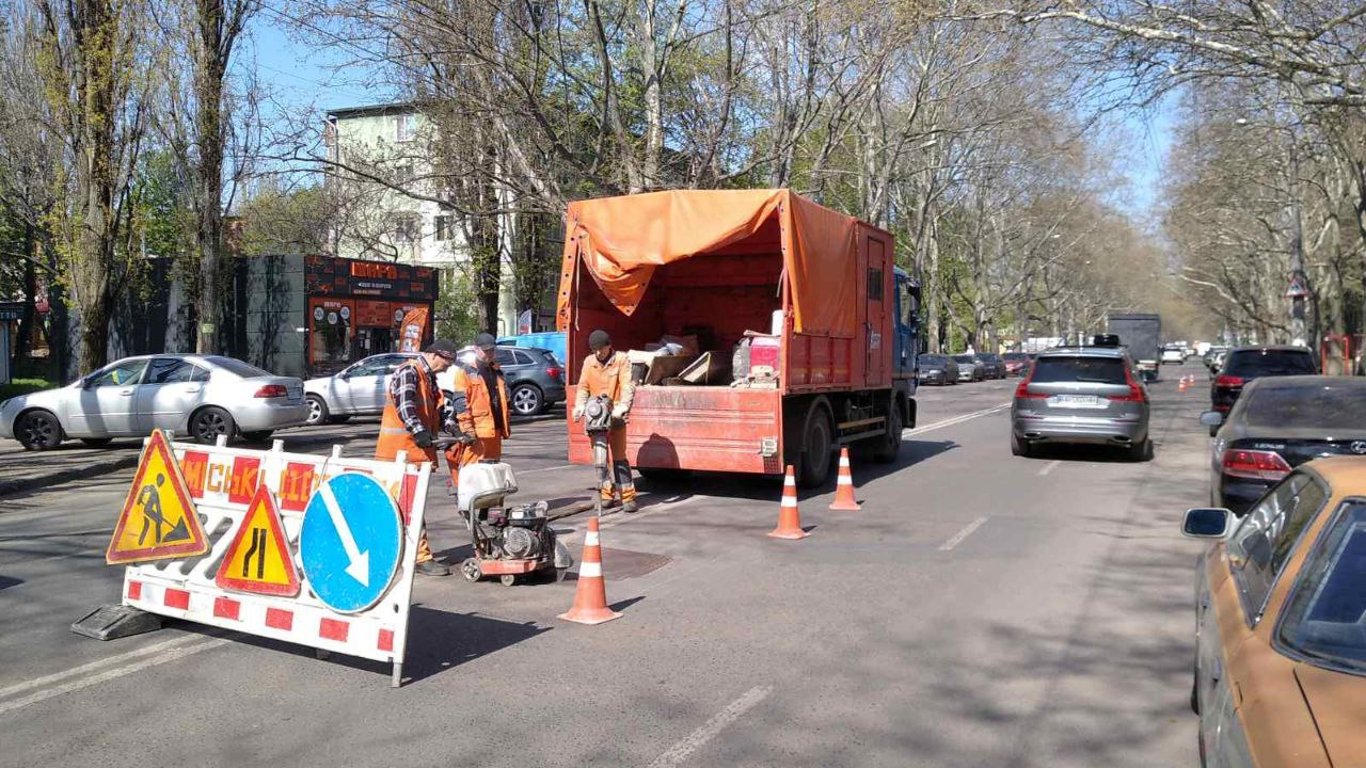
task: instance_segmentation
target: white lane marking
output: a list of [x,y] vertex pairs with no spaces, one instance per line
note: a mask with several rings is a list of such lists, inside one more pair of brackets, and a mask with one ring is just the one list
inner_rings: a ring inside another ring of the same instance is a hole
[[772,686],[755,686],[710,719],[702,726],[677,743],[649,764],[648,768],[666,768],[680,765],[694,752],[710,741],[728,726],[737,720],[772,693]]
[[1043,467],[1037,474],[1042,477],[1048,475],[1062,463],[1061,460],[1053,460]]
[[986,517],[981,517],[970,523],[952,537],[943,543],[938,549],[941,551],[948,551],[952,550],[964,540],[984,524],[989,519]]
[[580,465],[566,464],[565,465],[561,465],[550,467],[527,470],[515,471],[515,475],[525,475],[537,473],[555,471],[578,466]]
[[[197,644],[183,645],[166,648],[167,644],[141,649],[143,655],[156,651],[162,651],[156,655],[129,664],[77,677],[51,687],[43,688],[27,696],[0,704],[0,716],[5,714],[60,695],[79,690],[226,644],[230,641],[224,638],[212,638],[205,640],[201,635],[192,638],[204,641]],[[4,695],[17,689],[26,689],[36,683],[41,684],[52,677],[68,677],[87,668],[107,665],[109,659],[55,675],[11,687],[0,695]]]
[[916,435],[958,424],[983,416],[995,413],[1010,407],[1010,403],[1008,402],[993,407],[955,417],[903,432],[903,435]]

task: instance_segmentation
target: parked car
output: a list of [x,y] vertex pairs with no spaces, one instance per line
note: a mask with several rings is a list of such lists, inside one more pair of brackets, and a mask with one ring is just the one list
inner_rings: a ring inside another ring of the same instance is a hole
[[1093,444],[1123,447],[1134,461],[1151,459],[1153,447],[1149,437],[1149,401],[1146,389],[1136,376],[1133,362],[1122,349],[1099,347],[1056,348],[1039,354],[1029,373],[1017,386],[1012,406],[1011,448],[1014,455],[1029,456],[1037,445],[1047,443]]
[[334,375],[309,379],[304,382],[308,412],[308,425],[345,421],[353,416],[377,416],[382,413],[386,402],[389,381],[394,371],[405,361],[416,357],[418,353],[385,353],[367,357],[343,369]]
[[1027,353],[1019,352],[1011,352],[1003,355],[1003,360],[1005,367],[1007,376],[1025,376],[1033,357]]
[[1216,346],[1211,346],[1204,355],[1202,359],[1205,365],[1212,374],[1217,372],[1222,365],[1225,357],[1228,351],[1228,347]]
[[934,354],[923,354],[918,356],[919,376],[919,382],[923,384],[935,384],[940,385],[957,384],[959,379],[959,367],[955,360],[950,356]]
[[1202,422],[1219,429],[1211,454],[1211,504],[1241,515],[1294,468],[1310,460],[1327,455],[1366,455],[1366,379],[1322,376],[1290,376],[1257,379],[1247,385],[1227,418],[1213,410],[1202,415]]
[[971,354],[960,354],[951,357],[958,366],[959,372],[958,381],[966,381],[970,382],[983,381],[985,377],[984,372],[975,355]]
[[[1211,385],[1211,400],[1212,410],[1226,414],[1230,411],[1245,385],[1250,381],[1260,377],[1317,374],[1317,364],[1311,351],[1307,348],[1290,346],[1256,346],[1231,350]],[[1218,428],[1210,426],[1210,436],[1216,434]]]
[[[505,376],[510,400],[510,410],[514,415],[526,417],[542,413],[555,404],[564,401],[566,397],[563,367],[550,350],[536,348],[498,346],[496,350],[496,359]],[[452,370],[437,377],[443,391],[451,391],[454,374]],[[474,349],[470,347],[461,351],[462,357],[472,355]]]
[[0,437],[17,439],[27,450],[48,450],[73,437],[93,446],[103,446],[116,437],[146,436],[154,429],[167,429],[203,442],[213,442],[220,434],[255,441],[267,439],[276,429],[303,424],[307,416],[302,380],[277,376],[230,357],[173,354],[123,358],[64,387],[15,397],[0,404]]
[[1176,346],[1167,346],[1162,349],[1160,360],[1160,364],[1183,364],[1186,357],[1185,351],[1182,347]]
[[1257,766],[1292,766],[1302,768],[1360,765],[1366,749],[1361,713],[1366,710],[1366,588],[1366,458],[1325,458],[1301,466],[1279,483],[1240,520],[1224,509],[1193,509],[1184,515],[1183,534],[1212,542],[1197,562],[1195,657],[1191,704],[1199,716],[1198,736],[1202,765],[1238,768]]
[[990,380],[1003,379],[1007,377],[1006,367],[1004,362],[1000,355],[989,353],[977,354],[978,364],[982,367],[984,378]]

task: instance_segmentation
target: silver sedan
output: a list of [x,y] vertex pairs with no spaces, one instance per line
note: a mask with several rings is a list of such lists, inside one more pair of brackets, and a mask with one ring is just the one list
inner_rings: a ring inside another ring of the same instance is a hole
[[229,356],[169,355],[126,357],[67,386],[12,398],[0,404],[0,438],[15,438],[28,450],[47,450],[72,437],[95,447],[106,444],[115,437],[145,436],[155,429],[165,429],[208,443],[223,435],[256,441],[268,438],[275,429],[303,424],[307,416],[301,379],[276,376]]

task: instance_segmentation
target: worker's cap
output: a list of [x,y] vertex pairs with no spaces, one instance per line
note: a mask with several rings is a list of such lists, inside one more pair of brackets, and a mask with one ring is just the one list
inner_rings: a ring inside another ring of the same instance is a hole
[[478,348],[486,351],[494,349],[496,345],[496,341],[494,336],[488,333],[479,333],[474,340],[473,345]]
[[424,352],[437,355],[447,360],[454,361],[458,353],[458,348],[452,341],[444,339],[437,339],[427,346],[424,350]]
[[611,345],[611,339],[607,332],[599,329],[592,332],[589,337],[588,342],[589,350],[596,351],[604,347]]

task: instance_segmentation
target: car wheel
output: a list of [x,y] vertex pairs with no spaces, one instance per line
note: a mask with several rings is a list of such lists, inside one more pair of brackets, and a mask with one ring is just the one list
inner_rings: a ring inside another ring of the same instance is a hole
[[1028,441],[1021,438],[1012,432],[1011,439],[1011,447],[1012,455],[1028,458],[1031,454],[1032,447]]
[[315,425],[320,425],[328,422],[330,415],[327,405],[324,399],[317,395],[311,394],[306,397],[306,402],[308,409],[308,415],[305,424],[310,426]]
[[521,416],[533,416],[542,412],[546,407],[543,395],[540,389],[534,385],[524,383],[515,386],[510,395],[512,409],[515,414]]
[[191,418],[189,427],[192,438],[198,442],[210,444],[214,443],[220,435],[230,438],[236,433],[236,425],[230,414],[221,408],[211,406],[202,409],[194,413]]
[[113,438],[82,438],[81,442],[88,447],[93,448],[104,448],[112,443]]
[[272,435],[275,430],[259,430],[261,431],[242,432],[243,439],[249,442],[259,443],[268,440]]
[[62,430],[56,416],[46,410],[33,410],[22,415],[17,421],[15,427],[15,437],[27,451],[42,451],[54,448],[62,442]]
[[1151,439],[1145,439],[1142,443],[1132,444],[1128,450],[1129,460],[1137,462],[1145,462],[1153,459],[1153,445]]

